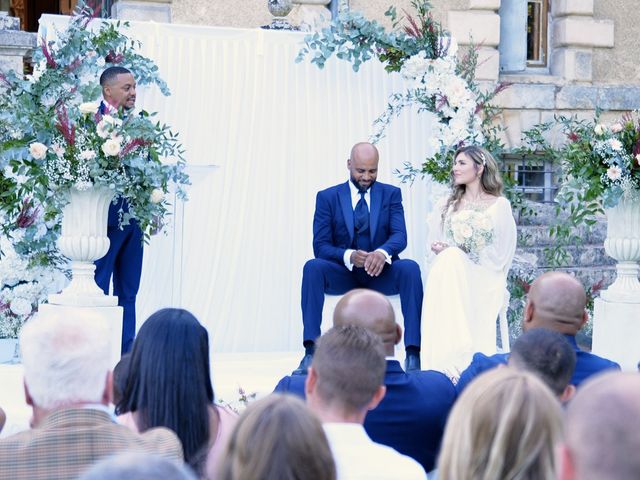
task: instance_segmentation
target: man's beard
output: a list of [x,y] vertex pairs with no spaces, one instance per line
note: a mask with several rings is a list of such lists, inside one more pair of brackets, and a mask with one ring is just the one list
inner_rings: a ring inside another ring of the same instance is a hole
[[375,182],[375,180],[371,181],[369,185],[365,186],[356,181],[352,175],[350,178],[351,181],[358,190],[360,192],[365,192],[370,188],[372,187]]

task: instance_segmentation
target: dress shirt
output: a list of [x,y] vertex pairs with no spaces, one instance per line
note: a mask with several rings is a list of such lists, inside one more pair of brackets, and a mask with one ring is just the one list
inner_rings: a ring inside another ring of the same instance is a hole
[[[355,210],[357,204],[361,198],[359,189],[357,188],[351,180],[349,180],[349,184],[351,196],[352,206],[352,210]],[[343,261],[346,267],[349,271],[353,271],[353,265],[351,261],[351,256],[354,251],[353,249],[346,249],[343,257]],[[379,248],[375,250],[381,252],[385,257],[386,263],[391,264],[392,262],[390,255],[383,249]],[[364,199],[366,203],[368,209],[370,209],[370,188],[368,188],[364,195]]]
[[426,480],[426,473],[420,464],[411,458],[401,454],[392,448],[373,442],[366,433],[362,425],[355,423],[324,423],[323,427],[336,463],[337,480],[395,480],[399,479],[408,480]]
[[109,115],[114,115],[118,113],[118,109],[112,105],[103,97],[102,100],[102,104],[103,104],[106,111],[105,113]]

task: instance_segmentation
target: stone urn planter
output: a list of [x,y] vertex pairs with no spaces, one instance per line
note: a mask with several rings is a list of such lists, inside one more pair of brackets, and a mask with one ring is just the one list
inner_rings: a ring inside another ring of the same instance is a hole
[[112,190],[104,187],[93,187],[86,190],[71,189],[68,194],[69,202],[63,211],[62,228],[61,236],[58,240],[58,247],[61,253],[71,260],[72,279],[70,283],[61,293],[48,295],[48,303],[57,305],[90,307],[97,306],[117,306],[117,297],[105,295],[95,282],[94,276],[95,268],[94,261],[103,257],[108,251],[110,242],[107,236],[107,219],[109,206],[114,194]]
[[297,28],[292,26],[286,19],[286,17],[291,11],[293,7],[293,0],[267,0],[267,8],[273,17],[271,25],[263,26],[262,28],[274,30],[296,30]]
[[616,268],[616,278],[609,288],[601,293],[601,298],[609,302],[632,303],[640,303],[640,284],[638,280],[640,255],[640,196],[621,198],[617,206],[605,210],[607,218],[607,236],[604,243],[606,253],[617,261]]

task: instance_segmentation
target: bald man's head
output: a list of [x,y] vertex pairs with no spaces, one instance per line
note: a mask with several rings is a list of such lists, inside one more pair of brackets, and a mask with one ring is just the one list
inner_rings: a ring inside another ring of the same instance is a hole
[[333,317],[333,326],[355,325],[360,326],[380,336],[383,342],[387,355],[392,355],[394,346],[401,340],[401,328],[395,321],[395,316],[393,308],[386,296],[378,292],[365,289],[356,289],[349,292],[342,297],[336,306]]
[[576,278],[564,272],[547,272],[537,278],[532,284],[528,294],[527,304],[525,308],[523,326],[524,330],[538,327],[547,328],[565,334],[575,335],[585,323],[587,316],[585,308],[587,299],[584,288]]
[[568,406],[565,417],[565,444],[562,450],[562,478],[571,478],[583,480],[610,478],[630,480],[640,478],[640,415],[640,374],[613,372],[599,375],[584,383]]

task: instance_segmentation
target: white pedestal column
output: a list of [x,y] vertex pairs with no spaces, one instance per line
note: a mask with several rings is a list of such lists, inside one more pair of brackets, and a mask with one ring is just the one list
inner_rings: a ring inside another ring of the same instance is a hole
[[53,314],[67,315],[71,314],[80,315],[91,313],[92,316],[98,316],[105,319],[108,322],[110,335],[110,364],[112,369],[121,358],[121,347],[123,314],[123,310],[121,306],[103,307],[90,307],[42,304],[39,307],[39,313],[46,315],[55,315]]
[[640,253],[640,199],[636,198],[623,197],[615,208],[605,209],[607,217],[607,236],[604,243],[607,254],[617,260],[617,277],[613,284],[595,300],[593,338],[592,349],[594,353],[617,361],[624,370],[637,371],[640,358],[640,282],[638,281]]
[[594,319],[592,351],[596,354],[614,361],[620,364],[623,370],[630,371],[637,371],[640,360],[640,303],[632,303],[610,302],[598,297],[594,303]]

